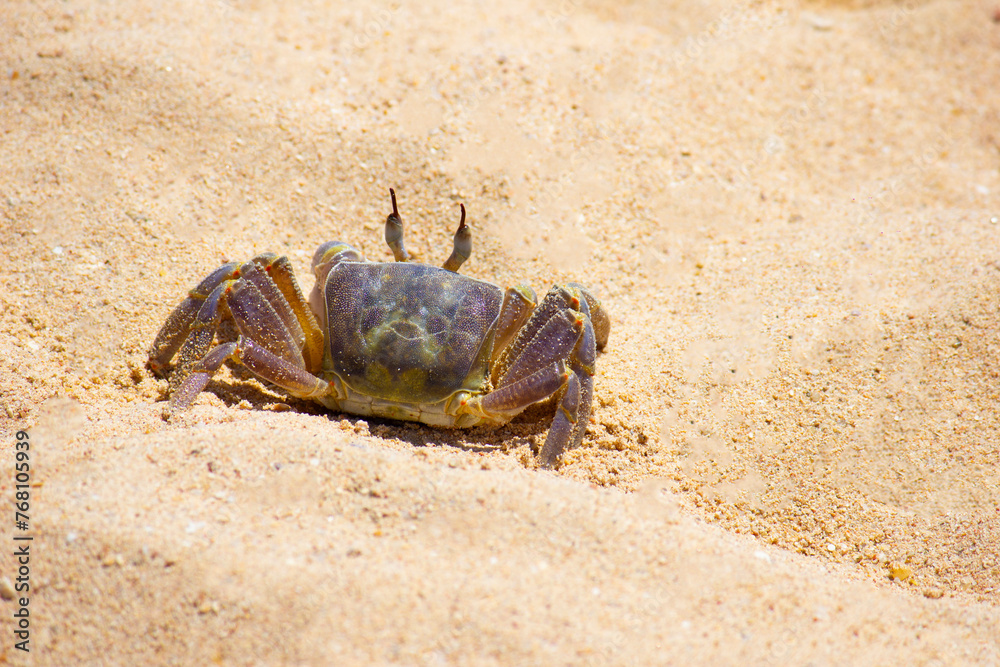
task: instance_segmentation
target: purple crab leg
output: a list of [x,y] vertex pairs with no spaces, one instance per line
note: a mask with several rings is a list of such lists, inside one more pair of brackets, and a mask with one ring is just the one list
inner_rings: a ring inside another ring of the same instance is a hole
[[593,380],[596,357],[595,333],[589,318],[590,313],[588,303],[583,299],[580,303],[580,313],[585,322],[582,333],[570,357],[570,368],[572,372],[560,398],[557,410],[545,442],[539,453],[539,458],[543,467],[553,467],[565,449],[575,447],[582,443],[591,412],[593,396]]
[[[586,432],[592,408],[596,354],[600,337],[593,326],[592,317],[596,311],[601,319],[603,342],[607,339],[610,327],[606,314],[600,307],[600,303],[580,286],[553,287],[501,355],[495,393],[516,395],[533,384],[524,380],[536,369],[557,362],[566,366],[568,370],[556,393],[558,406],[553,421],[539,455],[540,463],[546,467],[554,466],[564,451],[581,443]],[[490,406],[489,394],[482,399],[482,406]]]
[[514,416],[530,405],[549,397],[563,386],[571,374],[562,361],[552,363],[516,382],[499,388],[480,399],[480,405],[487,414]]
[[570,366],[575,378],[579,379],[580,389],[579,406],[576,421],[576,425],[567,444],[569,448],[577,447],[582,443],[591,414],[594,391],[594,377],[596,370],[596,340],[595,331],[590,318],[591,313],[588,303],[585,299],[581,304],[581,311],[587,320],[582,334],[570,359]]
[[304,361],[299,347],[279,315],[252,282],[245,280],[240,280],[227,288],[225,295],[230,311],[242,335],[260,345],[276,356],[300,368],[304,368]]
[[580,410],[581,398],[581,387],[578,375],[571,373],[566,384],[555,415],[544,444],[539,453],[539,459],[542,466],[548,468],[553,467],[571,439],[579,428],[581,420]]
[[603,350],[608,341],[610,333],[610,318],[607,312],[601,303],[586,287],[579,283],[571,282],[566,286],[577,290],[583,296],[588,305],[590,316],[595,334],[595,342],[597,350]]
[[149,363],[152,370],[159,374],[182,346],[204,302],[219,284],[234,277],[238,272],[240,264],[235,261],[219,267],[202,280],[171,313],[159,331],[151,347],[149,354]]
[[214,288],[201,305],[194,320],[189,326],[189,332],[180,351],[177,365],[169,379],[169,389],[171,393],[183,383],[189,371],[191,364],[205,356],[212,344],[221,318],[220,304],[226,292],[236,281],[232,280],[225,280]]
[[[210,379],[237,348],[237,343],[227,343],[216,347],[209,353],[186,369],[186,372],[179,385],[170,395],[169,411],[185,411],[193,403],[197,396],[205,387]],[[172,378],[180,373],[178,369]]]
[[537,331],[531,340],[531,345],[527,346],[501,377],[498,386],[503,386],[516,382],[539,368],[555,361],[567,358],[581,336],[583,324],[583,317],[574,317],[572,311],[564,310],[556,313]]
[[176,388],[185,378],[192,363],[205,356],[211,347],[223,313],[221,303],[226,303],[241,333],[258,342],[273,353],[295,365],[304,366],[303,359],[295,340],[274,308],[263,296],[252,278],[254,273],[260,273],[254,264],[248,263],[238,270],[245,276],[238,280],[227,280],[216,286],[202,304],[194,320],[189,327],[189,333],[181,349],[177,368],[170,379],[171,389]]
[[318,372],[322,367],[324,351],[324,338],[323,333],[298,284],[288,258],[284,256],[280,256],[267,264],[264,269],[284,297],[286,302],[291,308],[305,336],[303,354],[306,364],[306,368],[312,372]]
[[493,347],[492,358],[495,362],[530,316],[537,303],[537,298],[534,291],[530,286],[523,285],[518,287],[507,289],[504,298],[496,327],[496,332]]
[[274,281],[268,277],[267,267],[278,257],[273,253],[264,253],[256,256],[241,267],[241,274],[244,279],[252,283],[274,310],[295,342],[296,347],[301,349],[305,342],[305,334],[291,306]]
[[516,362],[525,350],[532,342],[537,331],[558,312],[566,308],[572,302],[572,295],[566,290],[559,286],[553,286],[545,296],[540,304],[531,311],[526,323],[516,333],[512,340],[507,344],[494,365],[493,372],[493,378],[495,386],[499,384],[498,380],[506,375],[512,363]]
[[[592,325],[587,317],[583,332],[570,358],[571,373],[560,397],[556,413],[544,444],[539,453],[539,458],[543,467],[553,467],[565,449],[577,447],[582,443],[590,417],[593,397],[593,387],[594,363],[596,359],[595,337]],[[582,301],[582,315],[587,316],[587,303]]]
[[[237,280],[226,280],[216,287],[201,306],[182,349],[179,367],[171,377],[171,410],[182,410],[188,408],[226,360],[243,365],[256,375],[285,389],[294,395],[308,397],[325,393],[328,389],[328,383],[315,376],[306,368],[302,350],[304,337],[298,338],[293,327],[286,322],[298,323],[298,319],[277,286],[267,279],[255,263],[249,262],[240,268],[241,278]],[[209,350],[223,312],[224,303],[241,334],[236,343],[227,343]]]
[[275,355],[245,336],[241,336],[236,342],[217,346],[202,359],[191,365],[189,373],[180,387],[172,395],[170,401],[170,410],[186,410],[226,360],[243,365],[259,377],[270,382],[296,396],[310,398],[326,394],[329,390],[329,384],[323,380]]

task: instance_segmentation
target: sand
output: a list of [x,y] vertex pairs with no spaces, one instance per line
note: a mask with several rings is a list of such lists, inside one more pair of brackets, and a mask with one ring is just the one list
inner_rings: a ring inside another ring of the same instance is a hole
[[[15,600],[0,600],[0,663],[45,665],[92,664],[1000,664],[1000,219],[1000,26],[995,3],[982,1],[718,2],[567,0],[482,6],[437,2],[356,9],[323,1],[6,1],[0,8],[0,394],[0,580],[15,581],[14,535],[30,535],[30,654],[14,648]],[[202,276],[220,263],[268,250],[288,254],[307,289],[312,251],[326,239],[349,241],[374,259],[391,257],[381,237],[390,186],[399,194],[410,249],[422,262],[444,261],[462,201],[475,231],[475,250],[463,273],[505,285],[583,281],[601,296],[614,322],[610,342],[598,361],[595,407],[585,440],[554,472],[538,468],[534,453],[547,433],[552,408],[532,408],[507,427],[456,432],[340,414],[283,395],[239,370],[222,370],[190,411],[166,422],[161,416],[167,384],[146,367],[146,351],[167,314]],[[31,436],[30,530],[13,527],[15,431]]]

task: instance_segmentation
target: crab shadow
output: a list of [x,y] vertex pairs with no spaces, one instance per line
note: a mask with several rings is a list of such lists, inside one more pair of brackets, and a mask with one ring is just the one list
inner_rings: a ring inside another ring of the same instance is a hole
[[370,433],[375,437],[400,440],[416,448],[433,447],[449,447],[473,453],[511,452],[525,446],[536,456],[552,419],[552,410],[541,406],[532,406],[509,423],[498,426],[480,426],[463,429],[448,429],[416,423],[330,412],[331,419],[347,419],[353,423],[364,422],[368,424]]
[[[376,438],[400,440],[415,448],[434,447],[450,447],[473,453],[507,452],[526,446],[536,456],[553,417],[555,406],[552,399],[530,406],[510,422],[496,427],[480,426],[463,429],[448,429],[417,423],[333,411],[314,401],[292,397],[262,382],[250,373],[237,368],[230,368],[231,377],[215,377],[208,382],[202,392],[214,394],[229,408],[241,408],[251,411],[276,412],[289,412],[324,417],[331,422],[347,421],[360,432],[366,424],[369,433]],[[161,396],[161,401],[167,398],[165,391]]]

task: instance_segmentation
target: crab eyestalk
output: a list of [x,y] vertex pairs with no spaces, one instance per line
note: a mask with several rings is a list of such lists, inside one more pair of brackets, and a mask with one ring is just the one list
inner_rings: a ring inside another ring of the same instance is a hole
[[471,228],[465,224],[466,214],[464,204],[460,204],[461,210],[461,218],[459,227],[454,236],[453,251],[442,267],[453,272],[457,272],[460,266],[470,257],[472,250],[472,235]]
[[395,261],[400,262],[408,261],[409,256],[405,249],[403,242],[403,238],[404,234],[402,221],[398,211],[394,190],[390,187],[390,192],[393,209],[392,213],[387,216],[385,228],[385,238],[386,242],[392,251]]

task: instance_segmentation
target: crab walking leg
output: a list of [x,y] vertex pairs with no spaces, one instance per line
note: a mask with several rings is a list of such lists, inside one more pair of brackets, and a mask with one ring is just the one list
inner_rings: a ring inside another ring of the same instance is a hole
[[394,190],[390,187],[390,192],[393,209],[392,213],[387,216],[385,227],[385,241],[392,251],[396,262],[404,262],[409,260],[409,256],[403,244],[403,238],[404,234],[402,220],[399,214]]
[[591,316],[592,312],[587,301],[581,301],[581,312],[586,319],[583,332],[571,357],[570,367],[580,384],[580,399],[576,425],[567,444],[571,448],[577,447],[582,443],[591,414],[594,391],[594,376],[596,372],[596,333],[592,324]]
[[555,361],[566,359],[574,348],[582,333],[584,317],[567,309],[558,312],[543,325],[533,336],[529,344],[510,366],[500,379],[500,386],[515,382],[528,375],[537,369]]
[[298,284],[288,258],[283,255],[268,263],[264,269],[283,296],[285,300],[292,310],[305,336],[303,351],[307,369],[311,372],[318,372],[322,366],[324,351],[324,338],[323,333]]
[[[594,385],[593,374],[579,371],[578,366],[574,364],[571,368],[573,369],[573,378],[579,382],[580,392],[579,405],[574,428],[567,442],[560,448],[560,452],[565,449],[570,449],[580,446],[584,439],[592,410],[592,404],[594,392]],[[548,443],[548,436],[546,442]]]
[[547,365],[529,376],[511,384],[502,386],[488,394],[467,399],[459,408],[458,414],[468,413],[495,420],[509,420],[529,406],[547,398],[559,390],[568,380],[571,374],[564,363],[560,361]]
[[539,459],[544,467],[552,467],[566,449],[577,447],[582,443],[590,417],[592,405],[596,356],[595,332],[590,319],[591,312],[587,300],[581,300],[579,315],[583,322],[583,331],[576,344],[570,357],[571,375],[561,396],[553,422],[539,455]]
[[[204,357],[211,347],[223,313],[221,304],[225,302],[241,333],[258,342],[273,353],[296,365],[304,366],[300,348],[274,309],[251,280],[243,278],[236,280],[226,280],[215,287],[201,305],[181,348],[177,367],[169,380],[169,391],[172,395],[185,381],[193,364]],[[248,273],[260,272],[252,265],[245,267]]]
[[596,350],[603,350],[608,341],[610,333],[610,317],[598,299],[583,285],[579,283],[572,282],[567,284],[568,287],[580,293],[584,298],[588,305],[590,316],[595,334]]
[[548,468],[552,468],[574,436],[575,432],[579,430],[580,419],[581,391],[579,376],[574,373],[570,373],[556,411],[555,416],[544,444],[539,452],[539,459],[542,466]]
[[295,342],[297,348],[301,349],[305,342],[305,335],[299,322],[290,305],[274,281],[267,273],[267,268],[277,256],[273,253],[263,253],[256,256],[241,267],[241,275],[243,279],[249,281],[274,310]]
[[238,273],[240,263],[232,262],[222,266],[212,272],[190,291],[188,297],[173,310],[159,331],[149,351],[149,364],[153,371],[159,374],[170,360],[182,346],[200,309],[205,301],[220,283],[231,278]]
[[223,293],[233,318],[241,334],[262,346],[274,355],[297,367],[304,368],[304,362],[301,350],[275,310],[251,282],[245,280],[241,280],[229,286]]
[[460,204],[461,210],[461,218],[459,227],[454,236],[453,243],[453,250],[451,254],[444,264],[443,268],[453,272],[457,272],[461,265],[465,261],[471,256],[472,248],[472,237],[471,228],[465,223],[466,215],[464,204]]
[[537,298],[535,292],[530,286],[524,285],[506,289],[499,317],[497,322],[492,354],[492,361],[496,361],[530,316],[537,303]]
[[536,333],[558,312],[572,305],[574,298],[566,289],[560,286],[553,286],[545,296],[540,304],[532,310],[530,316],[525,324],[516,334],[500,355],[494,366],[492,375],[494,382],[506,375],[512,363],[516,362],[523,352],[532,342]]
[[184,381],[192,364],[205,356],[213,342],[221,317],[220,303],[225,293],[236,281],[232,280],[226,280],[214,288],[202,304],[193,323],[189,326],[189,332],[180,351],[178,362],[175,369],[169,379],[168,391],[172,394]]
[[[257,376],[301,398],[315,398],[332,392],[329,383],[275,355],[245,336],[241,336],[236,342],[217,346],[202,359],[194,363],[180,388],[170,397],[170,411],[182,411],[188,408],[225,361],[229,360],[246,367]],[[335,385],[332,393],[342,398],[343,391]]]
[[[167,412],[186,410],[192,403],[225,361],[232,356],[237,347],[237,343],[230,343],[218,346],[187,369],[179,386],[170,393],[169,407]],[[180,375],[179,369],[171,377],[171,379]]]

